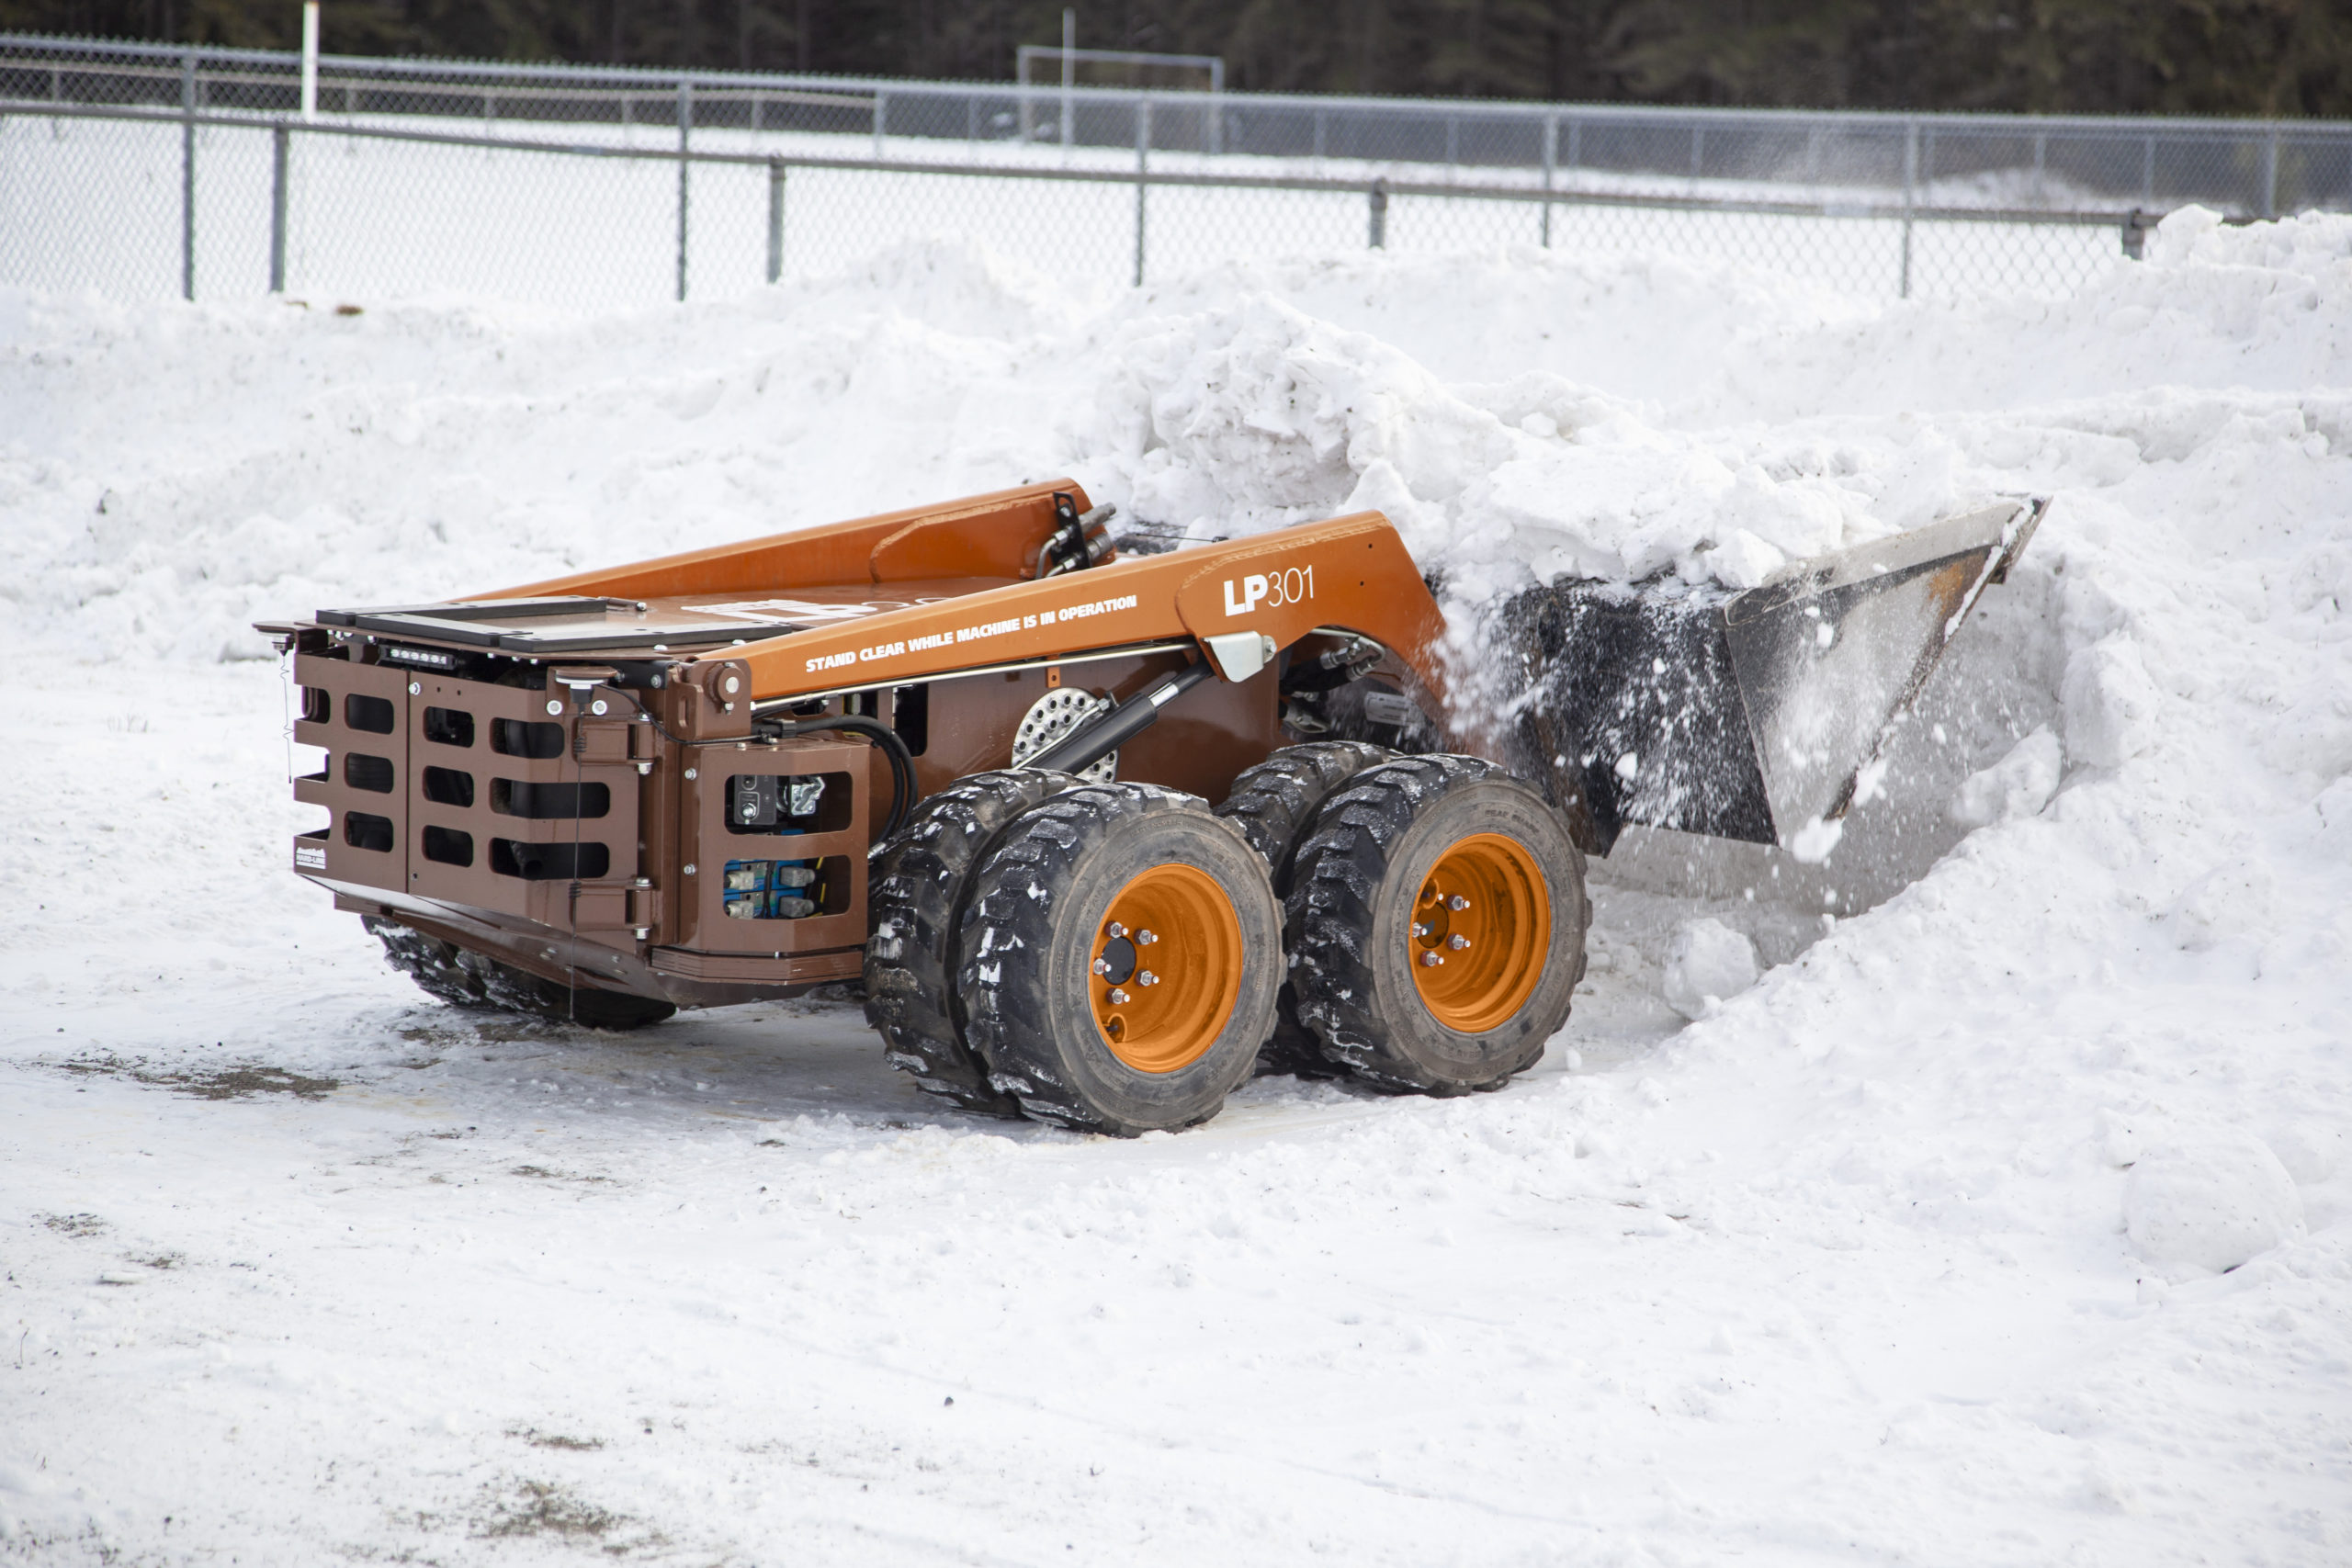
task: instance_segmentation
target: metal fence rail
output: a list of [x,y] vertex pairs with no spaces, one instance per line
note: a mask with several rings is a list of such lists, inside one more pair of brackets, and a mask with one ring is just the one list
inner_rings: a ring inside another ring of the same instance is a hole
[[323,291],[367,298],[448,291],[597,306],[736,291],[794,271],[845,266],[900,241],[946,234],[971,239],[1077,283],[1135,282],[1222,260],[1378,248],[1431,251],[1520,244],[1733,256],[1855,292],[1902,294],[2066,287],[2136,247],[2141,214],[1942,206],[1918,201],[1657,194],[1371,175],[1370,178],[1152,161],[1148,102],[1127,166],[869,154],[862,140],[722,133],[695,141],[699,92],[686,85],[674,130],[658,143],[615,135],[520,139],[421,118],[302,118],[118,105],[0,98],[0,282],[148,297]]
[[[2352,127],[2341,123],[1685,109],[1645,107],[1370,99],[849,78],[330,56],[322,60],[319,105],[323,115],[418,116],[632,127],[674,126],[688,93],[701,128],[856,134],[885,140],[1052,149],[1072,154],[1132,148],[1148,102],[1151,152],[1221,160],[1332,161],[1444,168],[1452,179],[1513,178],[1606,184],[1652,193],[1724,183],[1799,186],[1821,196],[1866,192],[1949,209],[2170,208],[2194,200],[2239,217],[2352,206]],[[231,112],[288,113],[299,104],[300,59],[292,54],[0,34],[0,96],[94,104],[146,104]]]

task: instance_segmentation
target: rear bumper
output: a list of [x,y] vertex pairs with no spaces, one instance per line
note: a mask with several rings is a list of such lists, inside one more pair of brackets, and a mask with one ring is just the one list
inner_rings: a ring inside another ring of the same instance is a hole
[[[370,648],[356,639],[294,655],[303,708],[293,739],[326,750],[325,767],[295,782],[295,796],[329,813],[327,824],[293,840],[293,870],[334,893],[338,908],[390,919],[558,983],[582,983],[695,1007],[789,996],[860,973],[865,935],[872,750],[863,739],[826,738],[691,742],[663,718],[662,692],[609,686],[519,685],[370,661]],[[730,827],[728,812],[733,781],[753,775],[828,780],[826,813],[786,836]],[[742,894],[729,895],[730,866],[819,866],[826,895],[799,918],[743,918]]]

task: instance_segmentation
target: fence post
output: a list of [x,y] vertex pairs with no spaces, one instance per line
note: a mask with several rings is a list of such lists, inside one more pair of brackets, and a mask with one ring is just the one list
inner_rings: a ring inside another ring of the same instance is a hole
[[1544,123],[1543,140],[1543,185],[1544,198],[1541,206],[1541,246],[1549,249],[1552,242],[1552,203],[1550,197],[1554,187],[1557,141],[1558,121],[1556,114],[1547,114]]
[[[1221,57],[1211,60],[1210,98],[1207,118],[1208,153],[1213,157],[1221,155],[1224,150],[1224,130],[1222,112],[1224,84],[1224,62]],[[1318,110],[1318,147],[1320,136],[1320,118]]]
[[1904,188],[1899,297],[1907,299],[1911,293],[1914,216],[1918,157],[1918,130],[1917,121],[1906,117],[1905,126]]
[[273,172],[269,265],[269,293],[281,295],[285,289],[288,197],[289,129],[282,120],[273,127]]
[[181,86],[183,168],[182,173],[182,284],[184,299],[194,299],[196,221],[195,195],[197,56],[192,49],[182,55]]
[[2261,164],[2262,188],[2261,216],[2266,219],[2275,219],[2277,215],[2277,192],[2279,143],[2278,132],[2274,129],[2268,134],[2264,143]]
[[1136,106],[1136,216],[1133,284],[1138,288],[1143,285],[1146,265],[1148,182],[1143,177],[1147,173],[1152,122],[1152,101],[1147,96],[1139,96]]
[[1061,84],[1059,139],[1066,164],[1074,143],[1074,87],[1075,7],[1065,7],[1062,18]]
[[785,207],[786,188],[786,167],[782,158],[770,158],[768,164],[768,197],[766,278],[771,285],[779,281],[783,266],[785,230]]
[[676,241],[676,300],[684,302],[688,290],[688,253],[690,191],[690,138],[693,117],[693,88],[691,81],[682,79],[677,87],[678,180]]
[[1369,194],[1368,236],[1370,249],[1385,249],[1388,197],[1385,178],[1376,178],[1372,184]]
[[872,118],[872,130],[873,156],[876,161],[881,161],[885,154],[885,139],[887,129],[888,96],[878,90],[875,93]]

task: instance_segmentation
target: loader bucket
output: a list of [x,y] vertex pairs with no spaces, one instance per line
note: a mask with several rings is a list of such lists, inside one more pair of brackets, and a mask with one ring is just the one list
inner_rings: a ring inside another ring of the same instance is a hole
[[2002,581],[2045,512],[2046,500],[2005,500],[1885,540],[1790,564],[1760,586],[1747,591],[1570,581],[1528,592],[1506,606],[1503,625],[1527,675],[1517,726],[1522,760],[1577,822],[1589,850],[1604,854],[1630,823],[1804,849],[1797,836],[1844,815],[1892,733],[1984,587]]

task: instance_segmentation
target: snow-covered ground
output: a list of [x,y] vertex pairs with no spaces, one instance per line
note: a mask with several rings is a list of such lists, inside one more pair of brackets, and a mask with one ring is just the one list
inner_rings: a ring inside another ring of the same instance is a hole
[[[1082,294],[956,245],[909,243],[857,272],[687,307],[583,318],[454,303],[160,306],[0,293],[0,646],[12,697],[0,726],[0,1562],[1293,1562],[2341,1564],[2352,1549],[2352,220],[2221,231],[2193,211],[2067,299],[1892,305],[1804,290],[1736,265],[1536,253],[1229,265],[1131,294]],[[1824,864],[1649,835],[1598,868],[1594,976],[1540,1068],[1502,1093],[1440,1103],[1261,1078],[1201,1131],[1123,1144],[944,1114],[889,1070],[853,1008],[808,1001],[688,1016],[626,1038],[487,1021],[429,1004],[287,870],[286,687],[247,620],[332,604],[428,598],[1069,471],[1145,520],[1220,532],[1380,504],[1465,594],[1535,570],[1741,575],[2009,491],[2058,497],[2028,559],[1970,626],[1901,744],[1893,785]]]

